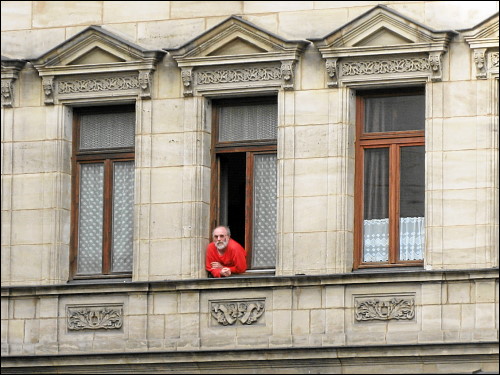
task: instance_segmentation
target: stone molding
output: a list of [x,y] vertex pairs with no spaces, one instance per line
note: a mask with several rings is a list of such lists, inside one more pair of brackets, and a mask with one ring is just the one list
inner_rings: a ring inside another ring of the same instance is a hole
[[415,317],[415,295],[387,296],[381,295],[383,296],[361,297],[354,297],[354,309],[355,319],[357,322],[378,320],[382,321],[393,320],[413,320]]
[[209,301],[209,306],[212,317],[222,326],[234,325],[238,322],[244,325],[250,325],[256,323],[261,318],[265,311],[265,299],[254,299],[250,300],[239,300]]
[[308,41],[288,41],[265,31],[239,17],[232,16],[181,47],[169,51],[181,70],[181,75],[184,89],[183,96],[201,95],[214,92],[241,92],[258,89],[293,90],[295,81],[295,68],[300,56]]
[[91,26],[31,62],[42,78],[45,104],[57,104],[58,102],[99,98],[108,98],[139,97],[145,99],[151,98],[152,75],[158,62],[166,52],[146,50],[113,34],[98,26]]
[[25,60],[4,58],[2,55],[1,64],[1,87],[2,99],[1,101],[2,107],[12,107],[13,105],[14,92],[15,82],[18,78],[19,72],[24,66],[26,62]]
[[123,305],[111,304],[109,305],[90,305],[66,306],[67,316],[67,327],[69,331],[95,330],[102,329],[106,330],[119,329],[123,326]]
[[486,79],[490,76],[498,77],[499,73],[499,27],[498,12],[496,14],[470,29],[462,30],[465,40],[469,45],[472,50],[472,57],[473,63],[476,69],[476,79]]
[[443,70],[442,57],[447,50],[450,40],[456,33],[452,31],[437,32],[415,22],[385,6],[378,5],[359,17],[321,39],[311,39],[320,52],[325,62],[328,80],[327,85],[332,88],[345,85],[375,82],[416,81],[442,81]]

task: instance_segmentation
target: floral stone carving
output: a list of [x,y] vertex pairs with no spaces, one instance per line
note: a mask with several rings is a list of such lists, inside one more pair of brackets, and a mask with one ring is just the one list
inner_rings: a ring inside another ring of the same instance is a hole
[[106,305],[104,306],[81,306],[67,307],[67,322],[69,330],[75,330],[79,331],[83,330],[112,329],[118,329],[122,327],[123,323],[123,305]]
[[395,297],[389,300],[385,300],[374,299],[361,301],[355,300],[355,317],[357,321],[384,320],[410,320],[414,318],[415,314],[415,302],[413,298],[401,298]]
[[211,313],[218,323],[225,326],[229,325],[233,325],[238,321],[242,324],[250,325],[258,321],[265,311],[265,300],[246,300],[244,301],[212,301],[210,305]]

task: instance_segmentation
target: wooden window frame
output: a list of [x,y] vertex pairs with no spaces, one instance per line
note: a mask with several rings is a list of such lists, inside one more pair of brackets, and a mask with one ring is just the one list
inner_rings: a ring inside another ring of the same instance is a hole
[[[425,130],[378,132],[364,133],[365,117],[365,98],[384,97],[421,94],[425,96],[425,88],[410,88],[395,90],[360,91],[356,95],[356,129],[355,152],[355,204],[354,237],[354,250],[353,269],[389,267],[423,266],[423,260],[399,260],[399,222],[400,214],[399,210],[400,198],[400,148],[407,146],[425,146]],[[389,154],[389,258],[387,262],[363,262],[363,231],[364,209],[364,149],[388,148]]]
[[247,270],[257,270],[261,268],[252,267],[252,259],[253,209],[253,188],[254,156],[260,154],[277,154],[277,139],[234,142],[218,142],[219,134],[219,109],[224,106],[239,105],[277,104],[277,98],[273,96],[261,98],[248,97],[227,99],[222,99],[214,101],[212,111],[212,142],[211,169],[212,173],[211,177],[210,222],[210,239],[213,230],[219,225],[224,224],[219,222],[220,210],[221,205],[220,198],[220,162],[219,155],[231,153],[245,153],[246,159],[245,204],[245,233],[244,244],[241,244],[245,249],[247,253]]
[[[112,272],[112,253],[111,249],[112,243],[113,177],[113,165],[115,162],[130,161],[135,161],[135,147],[124,147],[108,149],[92,150],[79,150],[81,117],[86,114],[101,114],[135,112],[134,105],[121,105],[119,106],[110,106],[79,108],[74,110],[73,125],[72,177],[71,229],[70,250],[70,279],[91,279],[132,277],[131,272]],[[80,165],[90,163],[103,163],[104,167],[103,208],[103,236],[102,259],[102,272],[98,274],[78,274],[79,205],[80,197]]]

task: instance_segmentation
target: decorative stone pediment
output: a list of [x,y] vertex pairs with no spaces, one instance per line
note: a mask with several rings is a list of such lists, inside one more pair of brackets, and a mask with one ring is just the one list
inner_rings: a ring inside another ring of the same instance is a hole
[[15,82],[18,78],[19,72],[22,69],[26,62],[25,60],[13,59],[3,56],[1,58],[1,78],[2,100],[1,102],[3,107],[12,107],[13,103],[14,87]]
[[334,31],[323,38],[311,40],[319,50],[326,61],[329,87],[336,87],[340,84],[350,84],[418,80],[429,80],[439,81],[442,77],[442,68],[441,57],[447,50],[450,40],[456,33],[452,31],[435,31],[400,14],[383,5],[378,5],[342,27]]
[[91,26],[32,61],[34,66],[41,75],[46,104],[52,104],[58,101],[66,101],[79,100],[87,98],[120,97],[130,97],[139,96],[143,98],[150,98],[150,94],[152,74],[157,63],[166,52],[147,50],[120,37],[98,26]]
[[288,41],[261,29],[237,16],[232,16],[184,45],[176,49],[168,50],[181,69],[185,96],[190,96],[195,93],[220,92],[235,90],[258,90],[264,88],[282,88],[286,90],[293,89],[295,70],[295,66],[303,49],[309,43],[305,41]]
[[473,51],[473,60],[476,67],[476,77],[479,79],[486,79],[489,74],[498,77],[499,73],[499,14],[497,13],[470,29],[461,31],[463,34],[466,41],[470,46]]

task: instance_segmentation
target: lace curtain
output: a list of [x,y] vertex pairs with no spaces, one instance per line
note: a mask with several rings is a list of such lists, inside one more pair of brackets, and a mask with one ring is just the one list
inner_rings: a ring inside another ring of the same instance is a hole
[[[381,219],[364,220],[364,230],[363,262],[383,262],[388,261],[389,245],[389,218]],[[404,217],[400,219],[400,245],[399,260],[419,260],[423,259],[424,243],[424,227],[425,229],[424,217]]]

